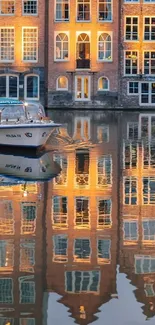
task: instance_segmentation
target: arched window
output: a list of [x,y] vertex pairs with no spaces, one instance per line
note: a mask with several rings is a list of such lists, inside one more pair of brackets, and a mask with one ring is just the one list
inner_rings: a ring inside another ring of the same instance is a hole
[[56,87],[57,90],[63,90],[61,91],[68,90],[68,81],[67,77],[63,76],[61,76],[57,78]]
[[109,91],[109,79],[105,77],[100,77],[98,80],[98,90],[101,91]]
[[24,98],[27,99],[33,99],[31,100],[39,99],[39,77],[40,76],[36,75],[30,74],[32,75],[26,75],[25,77],[25,81],[24,86],[25,84]]
[[0,97],[4,97],[18,99],[19,95],[19,77],[15,75],[11,75],[7,74],[9,75],[0,75]]
[[82,33],[78,35],[77,40],[77,68],[81,69],[89,69],[90,67],[90,39],[89,34],[86,33]]
[[60,33],[56,35],[55,53],[55,60],[59,60],[57,61],[63,60],[61,61],[65,60],[68,60],[69,55],[68,44],[68,35],[65,33]]
[[112,49],[111,35],[107,33],[103,33],[99,35],[98,40],[98,60],[103,61],[111,61],[112,59],[112,52],[111,47]]

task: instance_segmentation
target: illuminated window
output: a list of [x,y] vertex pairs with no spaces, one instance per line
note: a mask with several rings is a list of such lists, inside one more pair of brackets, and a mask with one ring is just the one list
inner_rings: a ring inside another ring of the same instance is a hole
[[140,105],[155,105],[155,83],[153,82],[141,82],[140,93]]
[[62,76],[58,77],[56,84],[56,89],[58,90],[65,91],[63,90],[68,90],[68,80],[65,76]]
[[145,17],[144,20],[144,40],[146,41],[150,41],[155,40],[155,17]]
[[143,204],[155,204],[155,177],[143,177]]
[[59,154],[54,154],[53,158],[56,163],[58,163],[61,168],[61,171],[59,175],[55,177],[54,181],[54,185],[65,186],[67,185],[67,176],[68,164],[67,157],[63,155]]
[[56,262],[61,263],[66,262],[68,261],[67,250],[68,246],[68,242],[67,235],[63,235],[65,234],[61,235],[57,235],[53,236],[53,261]]
[[0,27],[0,61],[3,62],[13,62],[14,60],[14,44],[15,38],[14,27]]
[[59,32],[61,33],[56,32],[55,39],[55,61],[65,61],[69,59],[69,40],[68,33]]
[[98,90],[101,91],[109,91],[109,79],[106,77],[101,77],[100,79],[99,77],[98,84]]
[[34,234],[36,229],[36,217],[37,219],[36,211],[36,207],[35,203],[34,203],[25,202],[21,204],[22,213],[21,222],[21,233],[24,234]]
[[137,75],[138,71],[138,52],[136,51],[125,51],[124,54],[125,63],[124,68],[124,74],[127,75]]
[[90,32],[84,33],[79,33],[77,32],[76,53],[76,68],[79,69],[90,69]]
[[77,2],[77,21],[89,21],[90,19],[90,0],[76,0]]
[[20,271],[25,272],[34,272],[35,260],[35,241],[32,239],[21,239],[20,244]]
[[26,75],[24,80],[24,84],[25,90],[24,95],[25,99],[39,99],[39,76],[37,75]]
[[138,17],[125,17],[125,40],[128,41],[137,41],[138,39]]
[[15,11],[15,0],[0,0],[0,15],[14,15]]
[[85,197],[76,197],[75,202],[75,210],[76,208],[75,214],[76,212],[75,220],[75,224],[76,228],[89,228],[90,224],[89,207],[89,198]]
[[111,241],[110,239],[106,239],[98,238],[98,257],[97,255],[98,262],[99,264],[103,264],[110,263],[111,256],[110,252],[111,246]]
[[69,293],[73,293],[72,292],[79,294],[77,293],[85,292],[94,293],[99,291],[100,279],[100,271],[94,270],[92,271],[69,271],[65,272],[65,284],[66,286],[65,291]]
[[138,138],[138,122],[128,122],[127,127],[127,139],[130,140],[137,140]]
[[134,220],[124,220],[123,223],[123,237],[125,241],[137,241],[138,239],[138,222]]
[[12,98],[17,99],[19,95],[19,78],[18,76],[10,75],[0,75],[0,97]]
[[112,157],[109,155],[104,155],[99,157],[98,156],[97,163],[97,171],[98,173],[97,184],[100,188],[101,187],[109,185],[113,184],[112,183]]
[[128,82],[128,95],[138,95],[139,91],[139,82]]
[[0,235],[13,235],[14,233],[14,217],[13,213],[12,202],[10,201],[2,201],[4,202],[0,202]]
[[112,21],[112,0],[98,0],[98,20],[102,22],[103,21]]
[[100,125],[102,126],[98,126],[97,129],[97,138],[99,143],[105,142],[109,142],[109,125]]
[[76,157],[75,174],[75,186],[80,188],[81,187],[85,188],[88,187],[89,183],[89,161],[90,159],[89,154],[89,150],[85,149],[81,149],[83,150],[76,150]]
[[0,271],[6,271],[4,270],[11,271],[13,270],[14,262],[14,245],[13,240],[9,240],[11,239],[7,240],[0,240]]
[[112,215],[111,217],[112,211],[112,204],[111,199],[99,199],[98,202],[97,212],[98,214],[97,225],[98,229],[103,228],[107,226],[111,226],[112,222]]
[[146,52],[145,50],[144,54],[143,69],[143,73],[147,75],[154,75],[155,73],[155,52],[151,51],[150,52],[148,51]]
[[22,56],[23,61],[32,62],[37,62],[38,60],[38,28],[36,27],[23,27],[22,32],[22,47],[23,51]]
[[0,317],[0,325],[8,325],[6,324],[10,325],[13,325],[14,323],[14,318],[2,317]]
[[90,240],[87,238],[77,238],[76,240],[75,238],[74,247],[74,262],[90,262],[90,252],[91,254]]
[[98,40],[98,60],[101,61],[112,61],[112,42],[111,35],[108,33],[100,33],[99,31]]
[[20,300],[20,303],[23,304],[34,304],[35,302],[36,295],[35,288],[35,282],[31,280],[35,277],[31,276],[24,276],[20,278],[19,279]]
[[13,280],[10,278],[0,278],[0,303],[3,304],[12,304],[13,302]]
[[143,226],[143,240],[148,241],[155,241],[155,219],[147,219],[143,220],[142,224]]
[[151,168],[155,168],[155,147],[153,143],[144,143],[143,146],[143,168],[146,169]]
[[55,20],[58,21],[69,21],[69,12],[70,0],[55,0],[56,2],[55,16]]
[[138,149],[138,145],[139,144],[135,143],[129,142],[131,143],[124,143],[123,150],[123,164],[125,169],[133,169],[137,168],[137,164],[138,154],[137,156]]
[[76,76],[75,79],[75,100],[80,101],[89,101],[90,99],[90,76]]
[[67,227],[68,225],[68,212],[67,197],[61,196],[53,196],[52,201],[52,222],[53,228],[58,228],[62,229]]
[[155,292],[153,287],[153,283],[145,283],[144,286],[144,290],[147,298],[148,297],[154,297],[155,296]]
[[129,176],[131,177],[124,177],[123,182],[124,180],[124,204],[127,205],[136,205],[137,203],[137,178],[135,177]]
[[23,6],[23,15],[36,15],[38,12],[38,0],[23,0],[22,4]]
[[151,140],[155,139],[155,115],[150,115],[152,114],[146,115],[142,115],[144,114],[140,115],[140,136],[142,139]]
[[73,138],[76,139],[82,139],[86,140],[90,139],[90,118],[84,117],[75,117],[74,129],[74,133]]
[[138,274],[144,274],[155,273],[155,257],[143,255],[136,255],[135,258],[135,273]]

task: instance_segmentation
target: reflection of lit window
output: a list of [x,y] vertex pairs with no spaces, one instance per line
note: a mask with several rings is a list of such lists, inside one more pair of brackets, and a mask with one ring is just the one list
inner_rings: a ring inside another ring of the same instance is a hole
[[127,127],[127,139],[132,140],[137,140],[138,138],[138,123],[136,122],[128,122]]
[[98,222],[97,226],[98,228],[102,228],[106,226],[111,226],[112,222],[111,216],[112,210],[112,204],[111,199],[99,199],[98,202]]
[[36,211],[36,204],[32,202],[23,202],[21,206],[22,210],[21,227],[21,233],[24,234],[33,234],[35,233],[36,225],[36,216],[37,218]]
[[10,278],[0,278],[0,303],[7,304],[12,304],[13,302],[13,280]]
[[14,323],[14,318],[2,317],[0,317],[0,325],[13,325]]
[[54,182],[55,185],[67,185],[67,174],[68,164],[67,157],[63,156],[65,155],[58,154],[54,154],[53,158],[56,163],[58,163],[61,168],[61,173],[57,176],[55,177]]
[[11,270],[9,271],[13,270],[14,262],[14,247],[13,240],[9,240],[11,239],[7,240],[0,240],[0,271]]
[[133,144],[135,143],[124,143],[123,152],[123,158],[124,168],[126,169],[130,169],[137,168],[137,157],[138,145],[137,143]]
[[90,260],[90,254],[91,250],[90,245],[90,240],[86,238],[77,238],[76,240],[75,238],[74,247],[74,261],[77,262],[89,262]]
[[19,279],[20,287],[20,303],[23,304],[34,304],[35,302],[35,282],[31,280],[31,279],[35,278],[32,276],[25,276]]
[[136,255],[135,258],[135,272],[136,274],[140,274],[155,273],[155,257],[142,255]]
[[155,177],[143,177],[143,204],[155,204]]
[[153,168],[155,168],[155,145],[152,143],[144,143],[143,146],[143,165],[144,169]]
[[123,182],[124,180],[124,204],[127,205],[136,205],[137,203],[137,179],[138,178],[130,176],[132,177],[124,177]]
[[143,226],[143,240],[154,241],[155,241],[155,219],[147,219],[143,220],[142,224]]
[[110,251],[111,245],[111,241],[110,239],[106,239],[98,238],[98,262],[99,264],[104,263],[110,263],[111,256]]
[[97,185],[100,187],[113,184],[112,183],[112,157],[110,155],[104,156],[105,155],[98,157],[97,166],[98,176],[97,181]]
[[144,289],[147,297],[154,297],[155,296],[155,292],[153,287],[153,283],[145,283],[144,285]]
[[138,240],[138,225],[137,221],[131,220],[124,220],[123,223],[123,230],[124,234],[123,236],[124,240],[129,241],[134,241]]
[[52,222],[53,228],[66,228],[68,226],[68,222],[67,201],[67,197],[59,196],[55,196],[53,197],[52,214]]
[[152,140],[150,139],[155,139],[155,115],[149,115],[141,114],[140,117],[140,137],[143,139]]
[[53,236],[53,246],[54,244],[53,253],[53,261],[56,262],[66,262],[68,260],[67,253],[68,242],[67,235],[57,235]]
[[65,282],[66,286],[65,290],[70,293],[74,292],[75,293],[85,292],[94,293],[99,292],[100,278],[100,271],[94,271],[75,271],[69,272],[71,271],[65,272]]
[[76,209],[75,226],[78,228],[89,228],[89,222],[90,224],[89,215],[89,198],[85,197],[76,197],[75,205]]
[[76,117],[74,123],[74,136],[72,136],[76,139],[81,139],[88,140],[90,137],[90,119],[86,117]]
[[109,125],[101,125],[103,126],[98,126],[97,129],[97,138],[99,142],[100,143],[105,142],[109,142]]
[[14,218],[13,213],[12,202],[10,201],[2,201],[4,202],[0,202],[0,234],[3,235],[9,235],[14,234]]
[[75,183],[76,187],[87,187],[89,184],[89,151],[87,150],[76,150],[76,167],[75,174],[76,178],[75,179]]
[[35,241],[32,239],[21,239],[20,246],[20,271],[27,272],[34,272],[35,258]]

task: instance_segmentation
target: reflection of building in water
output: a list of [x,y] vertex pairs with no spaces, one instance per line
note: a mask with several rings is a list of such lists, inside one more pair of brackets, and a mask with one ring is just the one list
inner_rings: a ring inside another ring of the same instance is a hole
[[125,272],[130,280],[137,288],[135,292],[136,299],[143,304],[143,312],[148,318],[155,315],[155,251],[154,247],[155,243],[155,115],[148,114],[133,115],[133,120],[129,120],[127,115],[122,121],[122,132],[123,144],[122,151],[123,155],[122,158],[123,166],[122,164],[121,196],[121,235],[120,258],[121,272]]
[[42,267],[43,263],[42,256],[42,224],[43,205],[41,200],[41,185],[33,183],[29,185],[25,183],[25,185],[7,186],[1,186],[0,189],[0,325],[10,324],[31,325],[42,324],[42,313],[41,315],[42,305],[43,290]]
[[[59,139],[59,144],[55,144],[59,151],[55,155],[55,160],[62,166],[62,171],[60,175],[54,179],[53,190],[48,190],[54,194],[49,197],[49,209],[47,217],[47,288],[49,292],[53,291],[62,296],[60,302],[67,306],[76,322],[82,324],[88,324],[96,319],[95,312],[96,314],[100,305],[109,301],[116,292],[116,261],[117,239],[117,168],[117,120],[114,119],[110,124],[110,118],[105,118],[103,113],[99,115],[99,120],[95,119],[95,113],[83,114],[69,113],[65,112],[64,119],[61,111],[61,120],[64,124],[68,122],[68,127],[60,130]],[[66,144],[62,135],[65,133]],[[54,146],[53,140],[51,140],[52,145]],[[55,121],[58,116],[54,116]]]

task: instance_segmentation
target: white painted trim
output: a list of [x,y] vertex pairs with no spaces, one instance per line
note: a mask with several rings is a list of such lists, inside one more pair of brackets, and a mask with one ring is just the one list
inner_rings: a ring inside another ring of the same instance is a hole
[[[26,0],[22,0],[22,16],[35,16],[33,17],[38,16],[38,5],[39,7],[38,1],[40,0],[36,0],[37,4],[37,13],[36,14],[28,13],[24,13],[24,1]],[[33,0],[28,0],[31,1],[35,1]]]
[[[75,78],[75,101],[80,101],[78,102],[83,101],[81,102],[86,101],[90,101],[91,97],[91,77],[87,75],[76,75]],[[81,78],[81,92],[82,96],[81,97],[83,98],[77,98],[77,79],[80,78]],[[87,78],[88,78],[88,98],[84,98],[84,79]]]
[[[36,63],[38,62],[38,27],[36,26],[23,26],[22,29],[22,62],[33,63],[33,62]],[[36,52],[36,60],[25,60],[23,59],[24,51],[24,39],[23,41],[24,31],[26,29],[36,29],[37,33],[36,32],[37,37]]]
[[[63,76],[59,76],[56,81],[56,90],[59,91],[68,91],[68,78],[66,76],[62,75]],[[59,78],[66,78],[67,83],[67,87],[65,88],[59,88],[58,85]]]
[[[24,81],[24,99],[29,100],[36,100],[40,98],[40,76],[36,74],[27,74],[26,76],[25,74]],[[27,78],[29,77],[32,76],[37,77],[38,81],[38,96],[33,98],[34,97],[29,98],[28,96],[27,98]]]

